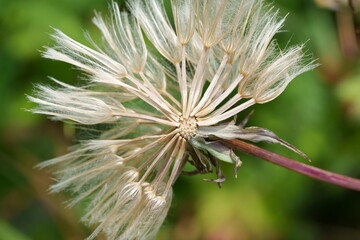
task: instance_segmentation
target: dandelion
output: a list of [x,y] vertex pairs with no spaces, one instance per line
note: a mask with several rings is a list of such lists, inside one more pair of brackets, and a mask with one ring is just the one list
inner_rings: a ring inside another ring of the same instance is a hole
[[[285,22],[273,8],[258,0],[175,0],[171,2],[174,27],[168,18],[161,0],[130,0],[127,5],[131,13],[121,12],[115,1],[110,4],[110,16],[104,17],[98,12],[93,21],[102,33],[102,42],[99,46],[89,37],[91,48],[77,42],[58,30],[52,36],[56,43],[55,47],[47,47],[43,53],[43,57],[65,62],[74,65],[85,73],[85,85],[77,87],[52,79],[59,87],[38,86],[36,94],[28,98],[39,105],[33,112],[50,115],[56,120],[72,121],[80,125],[99,125],[107,127],[94,139],[81,142],[72,152],[40,164],[41,167],[53,167],[57,182],[51,188],[52,192],[67,191],[73,194],[69,207],[86,200],[88,210],[82,219],[86,224],[97,226],[87,240],[93,239],[101,232],[105,233],[108,239],[149,239],[154,238],[166,215],[171,203],[173,185],[180,174],[216,173],[216,178],[206,180],[220,185],[226,179],[220,168],[219,160],[235,164],[235,175],[241,162],[238,156],[218,139],[242,139],[255,142],[262,141],[281,144],[307,157],[298,150],[278,137],[271,131],[257,127],[245,127],[248,117],[238,125],[231,118],[253,105],[269,102],[282,93],[291,80],[300,74],[316,66],[307,62],[301,46],[295,46],[281,51],[273,38]],[[186,163],[192,165],[195,170],[188,172],[182,171]],[[147,37],[153,47],[148,49],[143,34]]]

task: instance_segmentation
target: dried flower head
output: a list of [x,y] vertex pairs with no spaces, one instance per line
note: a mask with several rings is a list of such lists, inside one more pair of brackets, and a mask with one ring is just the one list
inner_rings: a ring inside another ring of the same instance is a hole
[[[111,16],[104,18],[98,12],[93,21],[102,33],[102,45],[96,45],[90,38],[91,48],[77,42],[58,30],[52,35],[57,44],[43,52],[43,57],[70,63],[86,73],[86,84],[78,88],[53,79],[60,87],[54,88],[39,85],[35,96],[28,99],[40,105],[32,112],[50,115],[57,120],[70,120],[78,124],[89,125],[101,124],[108,126],[96,139],[82,142],[69,154],[41,163],[41,167],[54,166],[57,182],[51,188],[52,192],[69,191],[75,196],[69,203],[70,207],[86,198],[88,205],[87,213],[82,219],[85,223],[98,226],[87,239],[94,239],[102,230],[111,239],[150,239],[155,236],[165,217],[171,203],[173,185],[187,162],[194,166],[194,171],[185,173],[190,174],[216,172],[218,178],[207,180],[220,184],[225,180],[218,161],[235,163],[235,172],[241,164],[240,159],[227,147],[216,140],[238,138],[256,142],[263,141],[281,144],[301,154],[303,154],[268,130],[256,127],[244,128],[248,118],[237,126],[234,121],[222,122],[257,103],[266,103],[281,94],[290,81],[298,75],[314,67],[312,63],[304,63],[303,46],[297,46],[281,51],[272,37],[282,28],[284,20],[278,17],[278,13],[258,0],[175,0],[171,2],[175,28],[171,25],[161,0],[129,0],[128,5],[132,15],[121,11],[116,3],[111,3]],[[148,50],[143,34],[151,41],[153,51]]]

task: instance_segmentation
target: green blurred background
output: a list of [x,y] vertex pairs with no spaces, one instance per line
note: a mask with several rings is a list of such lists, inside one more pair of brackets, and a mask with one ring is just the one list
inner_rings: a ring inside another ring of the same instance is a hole
[[[52,180],[48,173],[33,168],[37,163],[65,153],[70,145],[74,143],[74,130],[70,127],[24,111],[34,106],[26,99],[25,94],[31,94],[35,83],[51,84],[48,75],[72,84],[78,80],[78,72],[66,64],[42,59],[39,53],[43,46],[51,43],[49,34],[53,32],[52,27],[58,28],[81,42],[85,42],[84,30],[98,34],[91,22],[94,9],[106,13],[108,1],[86,0],[0,0],[0,182],[0,240],[71,240],[84,239],[90,231],[78,222],[82,208],[66,209],[62,203],[68,198],[65,194],[49,195],[47,189]],[[157,239],[188,240],[274,240],[280,239],[303,240],[321,239],[332,240],[360,240],[360,193],[316,181],[261,160],[239,153],[243,163],[237,180],[232,177],[232,166],[224,165],[228,178],[221,190],[214,184],[202,181],[203,176],[181,176],[174,187],[175,197],[167,219]],[[279,8],[282,16],[288,15],[283,32],[277,35],[281,46],[306,42],[307,53],[312,53],[321,65],[316,70],[306,73],[295,79],[281,96],[268,104],[256,106],[250,124],[270,129],[300,149],[313,159],[312,165],[360,179],[360,63],[358,45],[355,38],[354,14],[348,8],[334,5],[332,10],[318,6],[330,6],[333,1],[292,0],[274,0],[274,5]],[[260,146],[301,161],[297,156],[281,147],[265,144]]]

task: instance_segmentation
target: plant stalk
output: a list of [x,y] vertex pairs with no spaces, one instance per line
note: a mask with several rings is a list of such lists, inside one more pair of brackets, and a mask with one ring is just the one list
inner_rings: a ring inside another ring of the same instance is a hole
[[252,144],[239,140],[229,140],[221,139],[220,141],[226,145],[234,150],[238,150],[247,154],[255,156],[270,162],[283,167],[299,173],[315,179],[343,187],[358,191],[360,191],[360,179],[353,178],[331,172],[303,163],[299,162],[283,156],[261,148]]

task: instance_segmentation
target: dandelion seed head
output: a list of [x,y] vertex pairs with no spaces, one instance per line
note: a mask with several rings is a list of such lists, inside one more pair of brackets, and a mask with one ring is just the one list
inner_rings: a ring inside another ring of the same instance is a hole
[[[52,192],[67,191],[74,195],[68,206],[87,200],[87,212],[81,221],[96,228],[86,240],[93,240],[100,232],[104,232],[109,240],[126,239],[151,239],[155,237],[171,204],[173,185],[187,163],[195,168],[191,173],[215,173],[217,178],[208,180],[220,184],[226,179],[220,168],[219,161],[234,163],[236,170],[242,163],[232,150],[214,139],[218,137],[227,139],[240,138],[252,141],[264,141],[282,144],[296,151],[291,145],[287,145],[271,132],[258,128],[244,128],[244,124],[237,126],[231,119],[239,113],[256,104],[269,102],[281,94],[289,83],[298,75],[317,66],[311,60],[307,61],[301,44],[281,51],[273,38],[280,31],[285,19],[279,17],[279,13],[262,1],[250,0],[171,0],[171,7],[175,28],[171,25],[162,0],[129,0],[127,5],[130,12],[122,12],[115,2],[110,3],[110,14],[96,13],[93,22],[102,34],[102,43],[96,43],[88,36],[91,47],[79,43],[59,30],[52,35],[56,45],[44,48],[43,57],[68,63],[78,68],[85,73],[85,85],[77,87],[52,79],[59,87],[38,86],[35,95],[28,98],[39,105],[33,112],[49,115],[54,119],[74,122],[80,126],[100,128],[98,137],[81,142],[72,152],[43,163],[39,167],[53,167],[56,182],[51,188]],[[143,33],[149,41],[153,48],[148,48]]]

